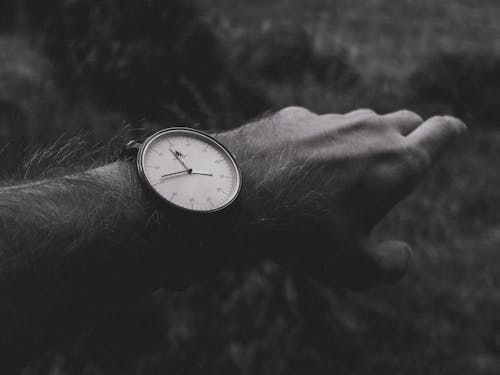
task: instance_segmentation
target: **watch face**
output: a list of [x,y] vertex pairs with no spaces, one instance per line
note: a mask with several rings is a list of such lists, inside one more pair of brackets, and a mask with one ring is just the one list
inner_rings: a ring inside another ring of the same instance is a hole
[[211,212],[220,210],[228,206],[236,199],[241,187],[241,175],[233,157],[220,143],[203,133],[189,128],[171,128],[159,132],[148,138],[139,151],[138,160],[138,166],[140,172],[155,192],[164,200],[173,205],[189,211],[198,212]]

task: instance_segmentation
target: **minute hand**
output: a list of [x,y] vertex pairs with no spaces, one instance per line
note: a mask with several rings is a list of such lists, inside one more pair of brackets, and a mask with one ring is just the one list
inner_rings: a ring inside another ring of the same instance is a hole
[[179,161],[189,174],[193,173],[192,172],[192,169],[188,168],[186,165],[176,153],[171,149],[169,149],[170,151],[178,161]]
[[190,174],[202,175],[207,176],[213,176],[213,174],[208,172],[204,172],[200,171],[192,170]]

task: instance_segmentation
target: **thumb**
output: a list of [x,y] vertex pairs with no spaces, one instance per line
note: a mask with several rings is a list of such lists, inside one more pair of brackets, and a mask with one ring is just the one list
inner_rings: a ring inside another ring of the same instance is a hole
[[340,245],[335,254],[316,254],[305,259],[303,257],[294,261],[284,263],[291,266],[299,274],[305,274],[331,286],[356,290],[363,290],[374,286],[394,283],[400,280],[406,272],[411,255],[410,247],[406,243],[397,241],[390,241],[374,244],[367,240],[350,245],[346,243]]
[[401,279],[406,273],[411,257],[411,249],[408,244],[398,241],[388,241],[375,244],[370,242],[363,244],[361,252],[359,279],[359,285],[353,285],[353,289],[365,289],[372,286],[395,283]]

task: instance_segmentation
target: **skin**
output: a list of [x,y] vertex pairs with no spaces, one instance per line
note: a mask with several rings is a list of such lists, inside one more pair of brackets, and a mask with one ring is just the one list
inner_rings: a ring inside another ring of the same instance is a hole
[[[223,268],[245,266],[269,258],[337,287],[359,289],[400,279],[406,269],[410,253],[408,245],[398,242],[372,244],[369,240],[370,230],[396,203],[406,196],[448,145],[465,131],[465,125],[457,119],[449,117],[434,117],[425,122],[415,113],[404,111],[381,116],[367,110],[359,110],[345,115],[333,114],[319,116],[302,108],[293,107],[282,110],[270,117],[229,132],[215,135],[236,155],[243,173],[243,211],[233,238],[229,243],[213,237],[202,250],[198,246],[200,233],[172,231],[170,223],[178,221],[158,211],[157,205],[149,200],[140,183],[133,162],[119,161],[83,173],[0,187],[0,340],[1,366],[14,368],[25,363],[28,359],[97,320],[107,313],[161,287],[175,288],[205,281]],[[217,256],[223,243],[230,247],[226,253],[233,256]]]
[[246,183],[246,220],[252,234],[264,231],[266,236],[250,235],[248,240],[255,238],[255,246],[279,262],[335,286],[361,289],[398,280],[406,273],[411,251],[408,244],[396,241],[372,243],[369,237],[371,229],[389,212],[392,207],[410,193],[431,166],[435,164],[443,151],[458,137],[466,131],[466,126],[458,119],[447,116],[436,116],[424,121],[418,114],[404,110],[382,116],[364,108],[344,115],[338,114],[319,115],[299,107],[291,107],[282,110],[271,117],[222,135],[221,141],[233,146],[241,165]]

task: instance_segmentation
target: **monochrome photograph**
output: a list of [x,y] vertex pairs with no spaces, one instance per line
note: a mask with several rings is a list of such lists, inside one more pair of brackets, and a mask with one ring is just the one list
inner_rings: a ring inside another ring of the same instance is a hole
[[0,0],[0,374],[15,375],[497,375],[500,371],[500,3],[490,0],[101,0]]

